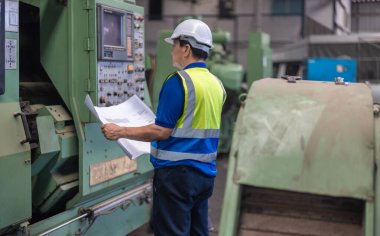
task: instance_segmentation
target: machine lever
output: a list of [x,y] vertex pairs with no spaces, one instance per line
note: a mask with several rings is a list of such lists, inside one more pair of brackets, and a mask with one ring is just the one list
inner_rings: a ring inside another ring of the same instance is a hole
[[29,128],[27,120],[25,113],[21,112],[17,113],[14,113],[14,117],[22,116],[21,117],[23,126],[25,133],[26,139],[23,140],[19,143],[22,144],[23,144],[27,142],[30,142],[32,139]]

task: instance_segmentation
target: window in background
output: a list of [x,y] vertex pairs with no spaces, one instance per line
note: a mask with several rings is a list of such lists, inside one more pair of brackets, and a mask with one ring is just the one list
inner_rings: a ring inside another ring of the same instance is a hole
[[149,0],[149,20],[162,20],[162,0]]
[[304,8],[304,0],[272,0],[272,14],[290,15],[297,14],[303,14]]
[[234,8],[234,1],[232,0],[219,0],[219,17],[222,18],[231,18],[233,16]]

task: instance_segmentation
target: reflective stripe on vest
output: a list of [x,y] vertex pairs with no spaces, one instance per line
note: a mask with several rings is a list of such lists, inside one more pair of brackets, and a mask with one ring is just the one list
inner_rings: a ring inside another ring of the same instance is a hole
[[186,159],[190,159],[199,161],[204,162],[211,162],[214,160],[216,160],[217,152],[204,154],[200,153],[187,153],[170,151],[162,150],[158,150],[152,146],[151,147],[151,155],[155,157],[156,158],[163,160],[177,161]]
[[195,105],[196,100],[195,95],[195,91],[193,82],[190,77],[184,70],[178,72],[185,80],[188,91],[187,108],[185,112],[185,116],[184,123],[182,128],[174,128],[171,137],[190,138],[219,138],[220,133],[220,129],[192,129],[192,125],[194,117]]

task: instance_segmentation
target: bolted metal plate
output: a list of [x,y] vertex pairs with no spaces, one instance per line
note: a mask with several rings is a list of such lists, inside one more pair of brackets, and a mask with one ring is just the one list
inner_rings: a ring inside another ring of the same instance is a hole
[[47,111],[53,116],[54,120],[58,122],[59,121],[63,121],[72,120],[72,118],[71,116],[66,110],[63,106],[59,105],[55,105],[51,106],[46,106]]

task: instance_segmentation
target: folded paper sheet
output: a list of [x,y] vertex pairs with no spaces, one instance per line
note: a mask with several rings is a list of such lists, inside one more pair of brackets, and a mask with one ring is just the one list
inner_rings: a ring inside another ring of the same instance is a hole
[[[135,95],[131,97],[123,103],[116,105],[108,107],[97,107],[93,105],[91,98],[87,95],[85,99],[85,103],[94,116],[103,124],[112,123],[122,126],[135,127],[144,126],[149,124],[154,123],[155,117],[154,113],[150,110],[148,106],[143,102]],[[132,140],[124,138],[117,139],[117,141],[121,147],[129,157],[129,158],[134,159],[144,154],[150,153],[150,142],[145,142]]]

